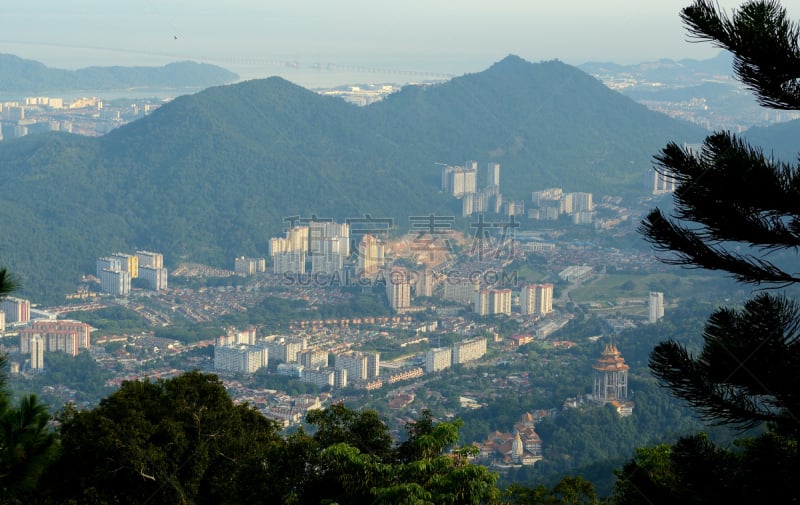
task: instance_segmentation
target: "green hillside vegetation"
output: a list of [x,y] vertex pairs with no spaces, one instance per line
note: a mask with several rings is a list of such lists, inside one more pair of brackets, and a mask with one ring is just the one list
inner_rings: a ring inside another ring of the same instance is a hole
[[172,63],[159,67],[89,67],[76,70],[69,70],[50,68],[39,62],[31,60],[26,60],[10,54],[0,54],[0,92],[29,94],[53,91],[68,91],[89,90],[93,91],[134,88],[201,88],[233,82],[238,78],[236,74],[215,65],[186,61]]
[[715,289],[729,287],[730,283],[719,276],[694,272],[688,276],[684,272],[674,273],[630,274],[604,274],[596,277],[571,292],[571,298],[578,303],[600,302],[613,303],[621,299],[646,298],[650,291],[664,292],[666,298],[670,300],[692,298],[701,292],[705,295]]
[[25,294],[55,301],[71,290],[80,274],[93,272],[96,257],[118,250],[141,248],[161,251],[173,265],[186,258],[227,267],[236,255],[266,255],[268,237],[282,233],[285,217],[315,215],[343,220],[349,217],[392,217],[400,227],[408,227],[408,216],[433,212],[458,216],[461,207],[456,200],[439,193],[440,173],[434,162],[460,163],[469,158],[502,163],[502,191],[510,196],[528,199],[530,190],[560,183],[567,190],[638,194],[652,151],[668,139],[697,140],[703,133],[697,128],[651,111],[610,90],[581,71],[557,61],[535,64],[511,56],[484,71],[430,87],[410,86],[380,102],[364,108],[319,95],[278,78],[244,82],[178,98],[144,118],[96,140],[58,133],[0,143],[0,173],[8,189],[1,197],[0,227],[12,231],[0,247],[0,259],[22,277]]

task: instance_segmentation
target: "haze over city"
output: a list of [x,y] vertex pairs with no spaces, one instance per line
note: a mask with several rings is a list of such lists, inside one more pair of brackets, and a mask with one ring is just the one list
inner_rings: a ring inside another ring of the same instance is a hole
[[[159,65],[178,60],[193,60],[217,64],[238,73],[244,79],[279,75],[306,87],[339,85],[370,80],[404,82],[480,71],[507,54],[516,54],[530,61],[558,59],[574,65],[594,60],[633,63],[659,59],[708,58],[719,52],[711,44],[690,44],[677,14],[685,2],[673,0],[648,3],[645,10],[640,2],[618,0],[599,3],[584,0],[566,3],[510,1],[488,3],[471,0],[457,4],[424,2],[374,3],[352,0],[341,2],[271,2],[267,4],[244,0],[223,3],[210,1],[132,2],[83,1],[70,4],[47,0],[40,2],[19,2],[5,14],[4,32],[0,38],[0,51],[39,61],[56,68],[119,65]],[[718,2],[727,10],[739,4],[734,0]]]

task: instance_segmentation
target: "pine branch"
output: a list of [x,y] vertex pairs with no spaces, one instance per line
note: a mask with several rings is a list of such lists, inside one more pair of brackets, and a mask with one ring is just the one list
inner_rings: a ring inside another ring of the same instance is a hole
[[696,231],[666,218],[659,209],[654,209],[641,223],[638,230],[657,251],[671,253],[670,257],[664,256],[659,259],[663,262],[669,264],[723,271],[728,273],[739,282],[754,284],[768,283],[785,285],[800,282],[800,278],[782,270],[769,261],[756,257],[731,253],[721,247],[709,246],[708,239]]
[[759,102],[765,106],[778,109],[793,110],[800,108],[800,49],[798,45],[800,27],[789,19],[785,10],[777,0],[755,0],[747,2],[729,16],[710,0],[697,0],[694,4],[682,10],[681,17],[693,37],[699,41],[711,41],[714,45],[729,50],[734,56],[733,70],[741,81],[756,94]]

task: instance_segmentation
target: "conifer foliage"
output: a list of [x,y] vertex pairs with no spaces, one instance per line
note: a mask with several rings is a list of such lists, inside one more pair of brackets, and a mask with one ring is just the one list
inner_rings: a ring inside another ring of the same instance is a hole
[[[673,214],[669,217],[656,208],[643,220],[640,230],[669,263],[726,272],[741,282],[768,287],[781,287],[800,282],[800,276],[790,268],[800,242],[800,172],[795,165],[775,160],[729,132],[718,132],[708,137],[699,153],[670,143],[656,158],[659,171],[677,181]],[[769,291],[753,298],[740,309],[721,308],[711,316],[704,333],[705,346],[697,358],[690,355],[684,347],[673,341],[660,344],[651,355],[651,367],[656,376],[677,396],[688,401],[712,422],[749,428],[766,421],[773,422],[782,433],[800,434],[800,380],[796,371],[800,362],[800,314],[796,303]],[[777,1],[749,1],[728,16],[713,1],[701,0],[681,11],[690,33],[700,40],[709,40],[733,53],[735,75],[753,91],[763,105],[783,109],[800,109],[800,50],[798,46],[799,26],[788,20],[786,11]]]
[[[686,401],[711,423],[763,430],[759,436],[740,439],[736,448],[716,447],[704,434],[684,438],[674,445],[638,450],[636,457],[619,471],[612,502],[617,504],[654,503],[788,503],[800,500],[794,479],[800,466],[800,304],[773,290],[762,291],[738,308],[721,308],[713,312],[705,326],[702,350],[695,356],[674,339],[660,344],[650,354],[650,367],[655,376],[677,397]],[[800,234],[800,171],[796,165],[776,160],[730,132],[717,132],[707,137],[699,152],[670,143],[655,158],[658,171],[677,182],[671,216],[656,208],[643,221],[639,230],[668,263],[725,272],[740,282],[766,288],[783,288],[800,282],[796,266]],[[699,41],[708,41],[733,53],[735,76],[754,92],[759,102],[766,107],[787,110],[800,110],[800,25],[789,20],[786,10],[775,0],[750,0],[729,14],[711,0],[697,0],[680,14],[691,35]]]

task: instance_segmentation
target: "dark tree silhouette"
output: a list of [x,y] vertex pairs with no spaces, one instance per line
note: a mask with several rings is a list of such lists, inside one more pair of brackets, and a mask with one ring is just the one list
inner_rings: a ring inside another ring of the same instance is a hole
[[[800,373],[800,305],[783,295],[763,291],[738,308],[721,308],[713,312],[705,326],[702,349],[696,357],[674,339],[660,344],[650,354],[650,367],[656,377],[675,396],[686,401],[710,422],[746,429],[765,424],[766,430],[759,436],[739,440],[737,449],[719,448],[703,435],[684,438],[674,445],[640,450],[635,458],[618,471],[612,502],[617,504],[700,503],[797,503],[800,497],[795,481],[800,461]],[[793,269],[800,240],[800,172],[796,166],[775,160],[729,132],[718,132],[707,137],[699,153],[670,143],[656,158],[657,170],[677,182],[672,216],[666,216],[656,208],[643,221],[639,230],[668,263],[725,272],[740,282],[772,288],[785,287],[800,282],[800,277]],[[788,19],[785,9],[775,0],[751,0],[729,15],[710,0],[698,0],[680,13],[691,34],[701,41],[709,41],[733,53],[735,73],[765,107],[792,110],[800,109],[800,27]]]
[[[726,272],[740,282],[777,288],[800,282],[800,276],[790,268],[800,238],[800,173],[796,166],[773,159],[729,132],[718,132],[708,137],[698,153],[671,143],[656,156],[657,170],[677,181],[673,215],[667,216],[655,208],[641,224],[640,232],[660,251],[665,262]],[[651,370],[674,395],[687,401],[711,422],[747,428],[771,421],[781,434],[800,434],[800,374],[796,373],[800,364],[800,310],[795,302],[774,293],[761,293],[738,309],[722,308],[713,313],[705,328],[703,350],[695,357],[676,341],[663,342],[651,353]],[[798,24],[791,22],[779,2],[768,0],[750,1],[728,15],[712,1],[701,0],[682,10],[681,16],[692,35],[701,41],[709,41],[733,53],[735,73],[756,95],[762,105],[782,109],[800,109],[800,56]]]

